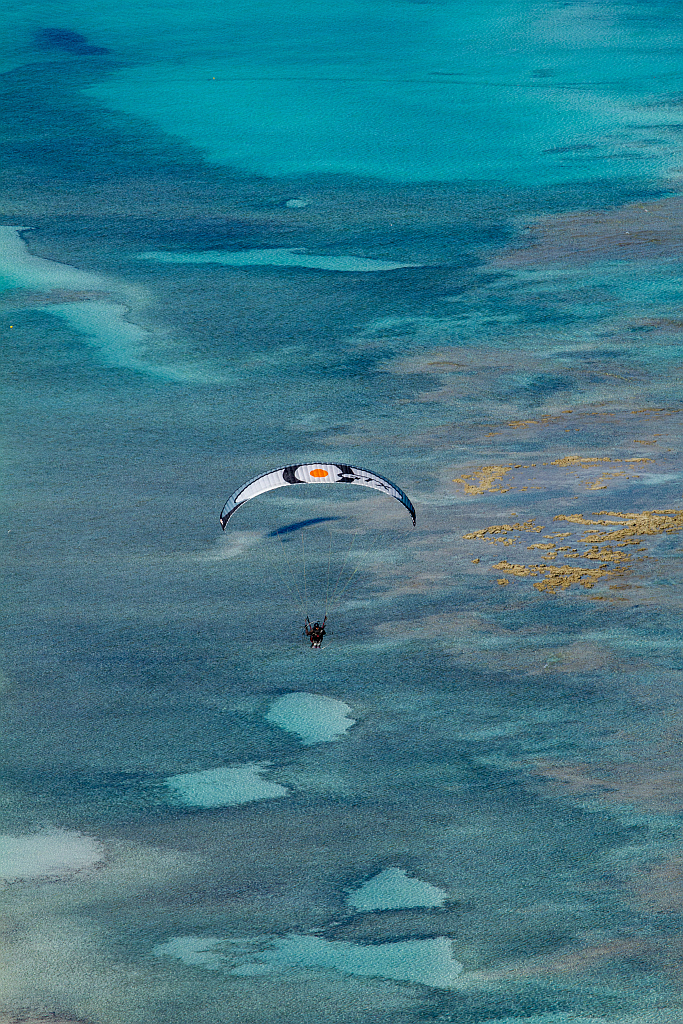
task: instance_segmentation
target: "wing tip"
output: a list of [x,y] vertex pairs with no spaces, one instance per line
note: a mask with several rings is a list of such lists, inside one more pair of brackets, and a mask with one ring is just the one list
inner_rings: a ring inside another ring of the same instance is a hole
[[229,501],[224,508],[220,516],[220,522],[223,530],[225,530],[228,522],[231,517],[237,510],[243,502],[239,502],[235,504],[226,512],[227,505],[231,503]]

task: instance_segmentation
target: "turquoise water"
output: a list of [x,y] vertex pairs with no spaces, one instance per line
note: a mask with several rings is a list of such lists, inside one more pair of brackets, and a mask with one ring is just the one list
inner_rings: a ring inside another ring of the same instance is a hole
[[[672,1022],[680,1018],[681,691],[680,576],[683,517],[680,408],[683,67],[680,11],[672,4],[368,2],[172,4],[37,3],[7,12],[0,60],[5,118],[0,256],[4,469],[3,787],[0,866],[9,930],[0,1017],[129,1024],[339,1024]],[[217,515],[240,482],[274,466],[317,460],[366,465],[396,481],[416,505],[415,530],[398,504],[361,488],[284,488],[240,510],[223,534]],[[330,612],[322,650],[309,650],[302,626]]]

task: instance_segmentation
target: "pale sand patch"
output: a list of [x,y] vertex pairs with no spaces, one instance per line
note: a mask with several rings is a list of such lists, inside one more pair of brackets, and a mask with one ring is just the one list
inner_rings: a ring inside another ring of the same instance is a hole
[[359,911],[367,911],[408,908],[430,908],[443,906],[448,899],[448,894],[443,890],[419,879],[409,877],[403,869],[395,868],[388,868],[376,875],[347,897],[347,903]]
[[45,292],[43,311],[61,318],[73,329],[87,338],[92,347],[98,349],[104,364],[129,369],[172,382],[218,382],[225,379],[207,367],[156,363],[149,361],[151,347],[160,337],[130,321],[128,305],[102,298],[113,291],[126,301],[135,304],[143,300],[143,291],[70,266],[32,255],[20,233],[31,229],[11,226],[0,226],[0,290],[11,288],[28,289],[26,305],[41,308],[36,293]]
[[167,778],[164,783],[172,792],[174,797],[183,805],[207,808],[233,806],[254,801],[279,797],[289,795],[289,790],[285,787],[268,781],[262,778],[262,772],[269,762],[259,764],[250,764],[234,767],[224,767],[203,771],[181,774]]
[[0,881],[9,882],[33,879],[54,879],[65,878],[93,867],[103,861],[105,856],[103,844],[92,838],[67,829],[54,829],[26,836],[0,835]]
[[191,965],[245,977],[292,971],[296,967],[332,970],[348,975],[379,978],[415,983],[442,989],[454,988],[463,970],[462,965],[454,959],[451,940],[445,937],[368,945],[342,941],[332,941],[316,936],[291,934],[284,937],[265,936],[259,939],[238,939],[224,940],[213,937],[181,936],[155,946],[152,952],[158,956],[170,956]]
[[215,264],[233,267],[246,267],[271,266],[357,273],[382,272],[417,267],[421,264],[400,263],[352,256],[329,256],[312,254],[300,249],[277,248],[236,251],[219,251],[174,253],[170,252],[148,252],[140,254],[139,259],[168,263],[185,264]]
[[105,286],[105,280],[98,275],[85,272],[73,267],[35,256],[30,253],[20,233],[31,229],[21,227],[7,226],[0,226],[0,280],[7,286],[34,289],[48,292],[54,289],[77,290],[102,290]]
[[84,336],[92,347],[98,349],[104,364],[132,370],[171,382],[216,382],[224,378],[205,367],[149,362],[152,346],[158,339],[149,331],[140,327],[128,319],[128,308],[115,302],[90,301],[48,305],[44,310],[66,321],[70,327]]
[[140,358],[146,350],[149,340],[149,333],[126,319],[127,310],[125,306],[105,301],[73,302],[56,304],[47,309],[50,313],[63,319],[78,332],[86,336],[91,344],[99,349],[105,361],[110,365],[150,371],[154,369],[142,363]]
[[303,692],[286,694],[274,701],[265,717],[268,722],[284,730],[298,735],[304,745],[333,741],[346,732],[356,721],[347,715],[352,709],[343,702],[329,697]]

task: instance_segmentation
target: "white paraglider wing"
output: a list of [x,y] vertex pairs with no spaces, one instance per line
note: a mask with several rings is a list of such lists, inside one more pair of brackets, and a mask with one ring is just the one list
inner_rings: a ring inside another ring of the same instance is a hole
[[265,492],[285,486],[312,483],[343,483],[359,485],[382,491],[400,501],[411,515],[414,527],[416,519],[415,509],[406,494],[395,484],[381,475],[368,470],[344,464],[324,463],[311,463],[285,466],[262,474],[249,481],[236,490],[227,501],[221,513],[220,519],[223,530],[232,515],[247,501]]

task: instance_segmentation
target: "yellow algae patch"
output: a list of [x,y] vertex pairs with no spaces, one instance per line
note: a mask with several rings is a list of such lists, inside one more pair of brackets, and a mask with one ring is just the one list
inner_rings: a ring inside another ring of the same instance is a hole
[[527,550],[533,550],[538,549],[546,552],[546,557],[551,560],[555,559],[557,555],[556,545],[552,544],[546,544],[536,543],[527,547]]
[[[628,462],[652,462],[653,460],[647,458],[622,460],[622,459],[603,456],[584,457],[576,455],[571,455],[552,461],[550,465],[566,468],[570,467],[585,468],[591,468],[601,462],[617,463]],[[614,472],[605,472],[593,481],[585,481],[588,490],[606,489],[607,485],[605,481],[619,477],[628,477],[624,470]]]
[[[514,464],[484,466],[469,473],[453,479],[454,483],[461,484],[466,494],[472,496],[493,492],[504,493],[514,489],[524,491],[544,488],[531,486],[535,476],[528,477],[516,484],[511,479],[507,487],[500,486],[501,481],[508,475],[516,471],[536,468],[537,463],[523,464]],[[620,464],[653,462],[655,460],[645,457],[624,459],[608,456],[583,456],[572,454],[542,464],[548,467],[556,467],[560,470],[588,470],[592,468],[601,468],[600,463]],[[628,477],[627,471],[616,470],[612,472],[604,471],[597,479],[581,481],[582,485],[591,490],[606,489],[606,481],[619,477]],[[527,424],[536,421],[523,421]],[[554,485],[551,479],[550,486]]]
[[598,560],[605,563],[609,562],[620,563],[630,561],[631,556],[625,552],[619,551],[614,551],[609,545],[599,549],[595,546],[589,550],[584,552],[582,556],[593,560]]
[[583,457],[576,455],[570,455],[551,462],[550,465],[555,465],[561,467],[591,465],[600,462],[613,462],[611,461],[621,462],[619,459],[614,460],[610,457]]
[[471,474],[466,474],[458,478],[454,478],[453,482],[462,484],[466,494],[477,495],[492,491],[504,493],[506,489],[492,486],[504,478],[504,476],[512,470],[512,466],[485,466]]
[[673,534],[683,530],[683,510],[668,509],[648,511],[639,513],[601,513],[611,518],[603,519],[586,519],[580,514],[568,516],[564,515],[554,516],[555,521],[562,520],[585,526],[616,526],[620,529],[604,531],[590,530],[579,540],[589,543],[628,541],[633,537],[656,536],[666,533]]
[[[587,518],[582,514],[560,515],[553,518],[589,528],[578,540],[591,545],[581,553],[567,545],[558,548],[552,543],[532,543],[526,549],[544,551],[546,562],[538,564],[516,564],[503,559],[494,565],[493,569],[518,578],[535,578],[534,588],[541,592],[556,594],[576,584],[590,590],[599,581],[624,576],[634,568],[633,555],[624,550],[627,546],[641,543],[640,538],[683,532],[683,510],[669,509],[638,513],[599,513],[600,518]],[[493,543],[500,542],[499,535],[511,544],[508,534],[514,530],[541,532],[541,528],[534,526],[534,519],[518,526],[504,524],[475,531],[465,535],[465,539],[480,539]],[[589,568],[578,565],[550,565],[561,551],[566,559],[584,559],[597,564]],[[637,551],[647,550],[640,546]]]
[[482,538],[488,535],[503,533],[511,531],[537,532],[541,532],[542,527],[536,527],[533,519],[519,524],[506,524],[496,525],[481,529],[464,535],[466,539]]
[[[618,519],[608,520],[593,520],[584,518],[583,514],[578,513],[567,515],[559,515],[554,517],[554,521],[564,521],[578,524],[579,525],[619,525],[622,521]],[[619,513],[613,513],[602,512],[598,515],[610,515],[619,516],[624,515]]]
[[601,579],[623,574],[623,570],[606,568],[588,569],[572,567],[566,565],[556,566],[550,566],[545,564],[533,565],[515,565],[504,560],[496,564],[493,568],[518,577],[543,577],[533,584],[534,588],[541,592],[556,594],[561,590],[567,590],[572,584],[576,583],[587,589],[591,589]]
[[513,532],[529,532],[540,533],[542,528],[534,525],[533,519],[520,524],[506,524],[496,525],[474,531],[464,535],[464,539],[481,539],[494,544],[501,544],[509,546],[515,543],[515,538],[507,536]]
[[622,471],[612,473],[604,473],[594,481],[587,481],[586,483],[587,489],[592,490],[606,489],[606,485],[603,481],[618,477],[625,477],[628,475]]
[[537,420],[533,419],[513,421],[508,421],[506,425],[514,429],[518,429],[536,425],[546,425],[550,423],[560,421],[563,415],[571,414],[571,410],[564,410],[561,415],[556,415],[544,414]]

